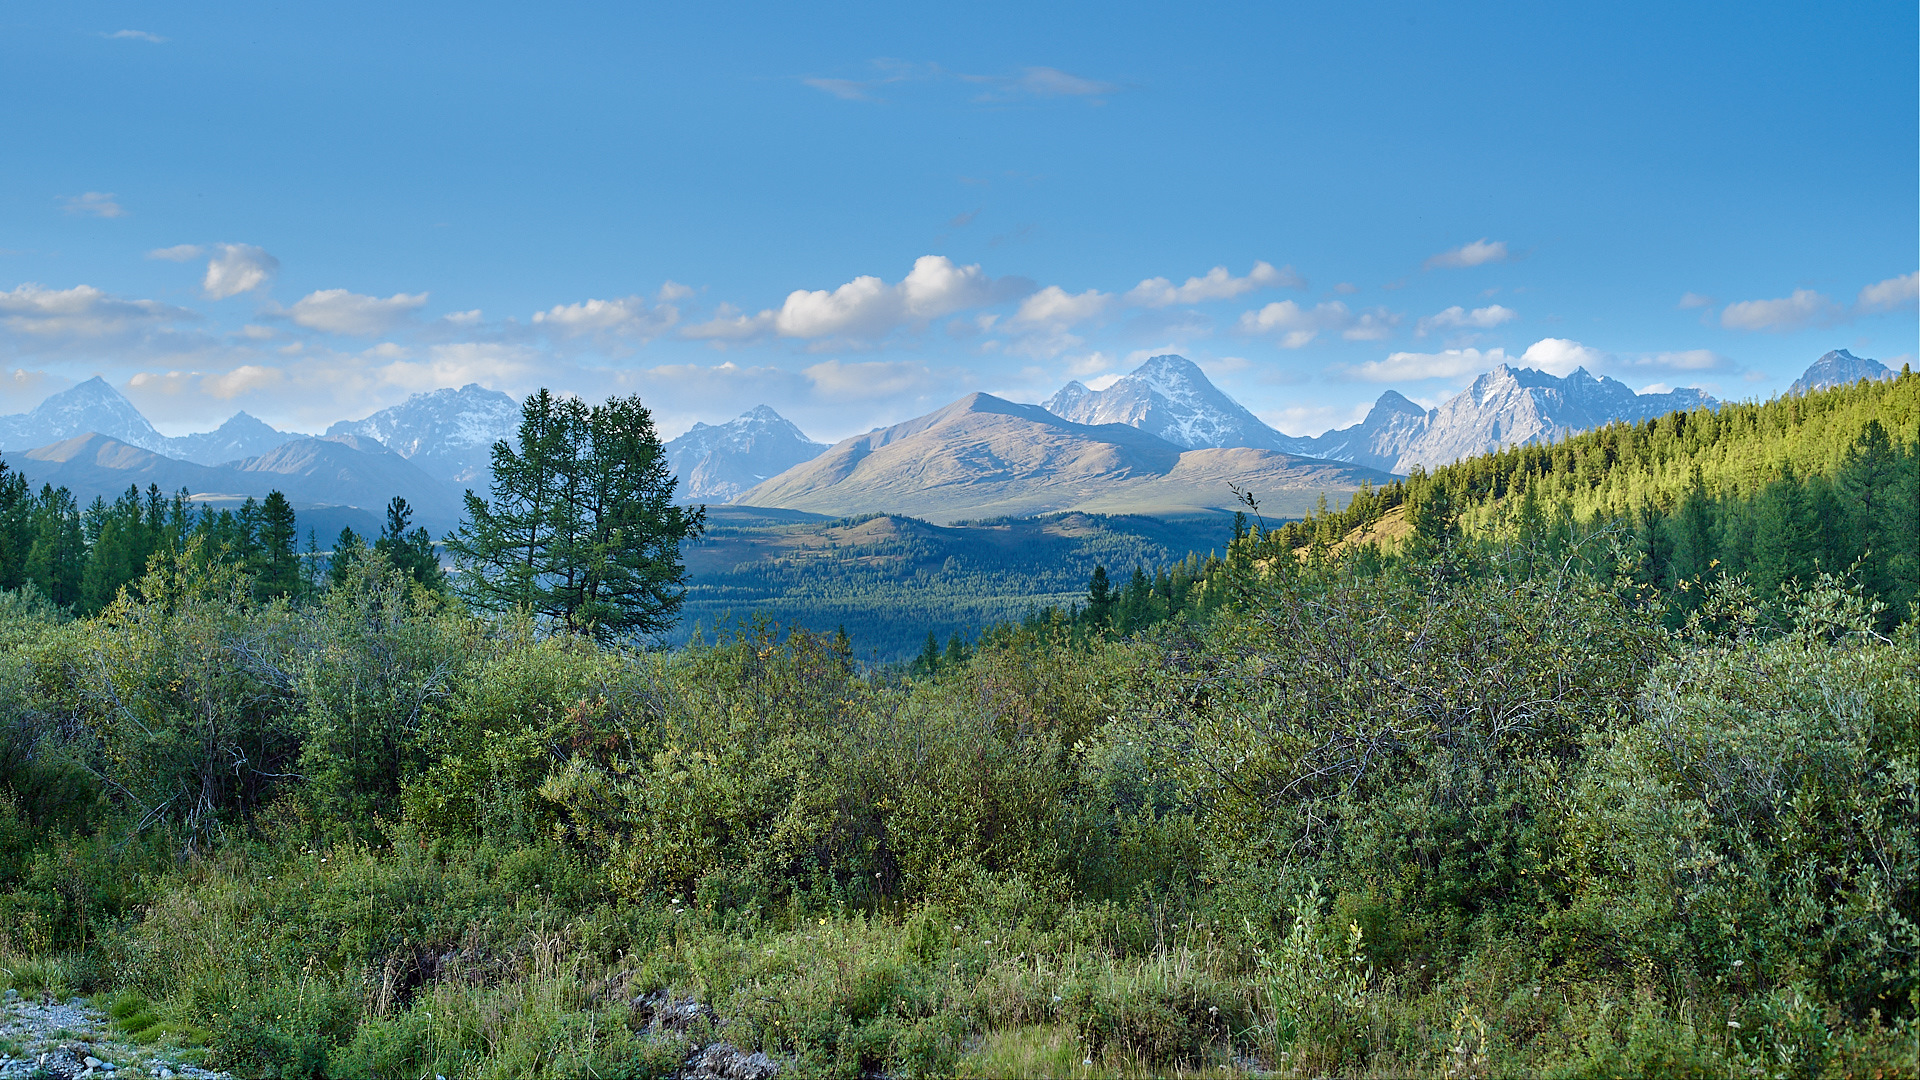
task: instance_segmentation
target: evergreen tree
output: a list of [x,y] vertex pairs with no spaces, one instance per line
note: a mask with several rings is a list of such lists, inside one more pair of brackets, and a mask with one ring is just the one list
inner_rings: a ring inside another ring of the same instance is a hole
[[1111,627],[1116,600],[1104,565],[1097,565],[1089,581],[1086,614],[1088,623],[1095,628]]
[[281,492],[275,490],[270,492],[258,511],[257,550],[255,577],[255,594],[263,599],[293,596],[300,590],[301,578],[297,548],[296,515],[289,502]]
[[467,521],[446,541],[462,571],[459,590],[476,607],[497,612],[522,607],[565,629],[608,638],[663,632],[673,624],[685,594],[680,544],[704,530],[704,510],[675,505],[671,496],[676,485],[647,410],[637,397],[615,398],[592,408],[577,399],[559,400],[544,389],[524,401],[517,450],[505,440],[494,445],[491,500],[467,492]]
[[444,586],[444,575],[430,534],[424,527],[409,529],[412,511],[406,499],[395,495],[388,505],[385,525],[373,548],[384,554],[392,565],[429,590],[439,592]]

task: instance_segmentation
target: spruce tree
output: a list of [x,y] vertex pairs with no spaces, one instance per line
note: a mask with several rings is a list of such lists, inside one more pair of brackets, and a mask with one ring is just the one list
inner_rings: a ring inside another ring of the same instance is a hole
[[647,410],[638,397],[614,398],[594,407],[576,399],[558,400],[544,389],[524,401],[517,448],[503,440],[492,447],[493,479],[489,499],[466,493],[467,520],[446,541],[461,571],[456,587],[472,606],[493,612],[524,608],[562,629],[607,639],[660,633],[672,626],[685,595],[680,544],[704,530],[704,510],[676,505],[672,496],[676,485]]

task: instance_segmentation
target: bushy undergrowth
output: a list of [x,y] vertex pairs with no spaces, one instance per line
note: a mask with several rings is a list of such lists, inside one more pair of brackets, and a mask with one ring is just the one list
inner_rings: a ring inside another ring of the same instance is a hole
[[861,669],[828,640],[757,625],[678,654],[627,651],[468,618],[369,559],[318,605],[257,602],[237,577],[162,565],[96,619],[75,623],[26,596],[0,607],[0,978],[31,994],[101,993],[128,1039],[205,1046],[212,1061],[257,1075],[665,1076],[714,1039],[772,1054],[803,1075],[1211,1074],[1380,1075],[1804,1075],[1911,1071],[1920,1009],[1920,646],[1910,628],[1888,639],[1858,597],[1831,583],[1770,611],[1728,594],[1678,634],[1634,590],[1565,569],[1544,573],[1444,550],[1423,560],[1238,558],[1233,601],[1205,626],[1176,622],[1138,640],[1054,640],[1043,625],[1004,633],[935,678]]

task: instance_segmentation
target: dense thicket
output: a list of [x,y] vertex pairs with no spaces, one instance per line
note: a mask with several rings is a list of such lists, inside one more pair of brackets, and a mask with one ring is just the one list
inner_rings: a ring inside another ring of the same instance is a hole
[[[639,651],[471,613],[370,546],[315,595],[265,596],[240,562],[203,557],[205,539],[158,551],[144,574],[93,618],[75,619],[32,589],[0,599],[0,971],[23,989],[110,991],[154,1035],[255,1075],[666,1075],[709,1038],[768,1051],[801,1075],[1272,1072],[1303,1075],[1819,1075],[1911,1072],[1920,1005],[1920,633],[1877,600],[1862,563],[1850,579],[1809,571],[1763,586],[1745,574],[1703,574],[1684,613],[1647,582],[1631,525],[1555,515],[1536,533],[1481,527],[1437,486],[1408,484],[1401,542],[1290,545],[1295,533],[1248,528],[1217,561],[1095,586],[1084,608],[1005,625],[904,668],[862,668],[843,639],[752,624],[677,653]],[[1843,465],[1875,445],[1863,423],[1836,442]]]

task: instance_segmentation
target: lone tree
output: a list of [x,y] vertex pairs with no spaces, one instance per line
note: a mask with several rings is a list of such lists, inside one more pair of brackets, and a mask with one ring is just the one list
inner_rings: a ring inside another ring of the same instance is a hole
[[706,511],[676,505],[671,498],[676,484],[646,409],[638,397],[613,398],[592,408],[578,399],[557,399],[544,388],[524,401],[516,448],[504,440],[493,445],[491,499],[466,492],[466,521],[445,541],[459,571],[454,588],[472,605],[483,610],[504,611],[523,607],[570,632],[588,632],[601,639],[660,633],[674,624],[685,593],[680,543],[703,532]]

